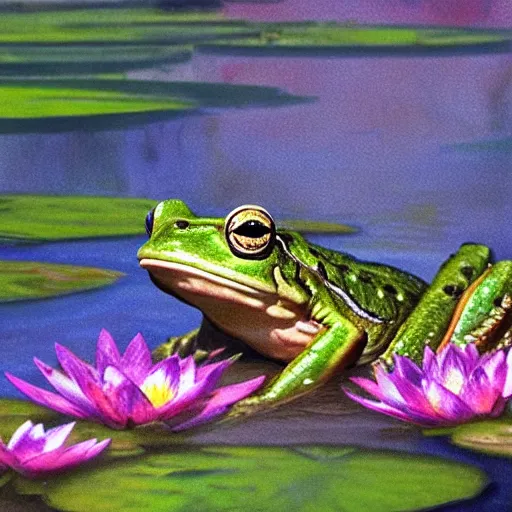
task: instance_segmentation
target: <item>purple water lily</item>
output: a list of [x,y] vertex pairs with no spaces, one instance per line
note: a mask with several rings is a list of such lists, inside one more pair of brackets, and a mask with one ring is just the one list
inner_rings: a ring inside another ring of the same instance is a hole
[[96,367],[87,364],[63,346],[56,344],[57,357],[63,371],[56,370],[34,357],[34,362],[59,395],[34,386],[6,372],[6,377],[22,392],[35,402],[65,414],[102,423],[117,429],[160,421],[168,422],[176,431],[197,425],[225,412],[229,406],[247,396],[260,387],[265,377],[261,376],[247,381],[214,389],[223,372],[233,363],[229,359],[197,367],[192,356],[182,359],[176,354],[153,365],[150,351],[143,337],[138,333],[121,356],[113,339],[106,330],[102,330],[98,340],[96,355]]
[[396,355],[394,359],[394,369],[389,373],[381,363],[374,366],[375,381],[369,379],[356,377],[349,379],[380,401],[378,402],[356,395],[347,389],[343,389],[349,397],[368,408],[402,420],[429,427],[453,425],[466,422],[482,416],[497,417],[503,412],[507,400],[512,394],[512,350],[506,355],[503,349],[480,355],[474,344],[469,344],[463,348],[450,344],[436,355],[429,347],[425,347],[422,369],[407,357]]
[[64,444],[75,424],[74,422],[50,429],[45,432],[43,424],[34,424],[30,421],[25,421],[15,432],[6,446],[0,438],[0,471],[10,468],[28,477],[38,477],[47,473],[65,470],[78,465],[96,456],[110,444],[110,438],[98,443],[96,439],[91,439],[68,447]]

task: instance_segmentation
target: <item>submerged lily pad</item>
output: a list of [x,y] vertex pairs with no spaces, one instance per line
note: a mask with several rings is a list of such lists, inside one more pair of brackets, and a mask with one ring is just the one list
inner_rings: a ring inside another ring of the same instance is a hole
[[0,101],[3,106],[0,115],[0,133],[37,132],[57,132],[69,130],[100,129],[121,129],[127,126],[163,120],[176,116],[199,111],[203,108],[267,106],[276,106],[306,101],[311,99],[290,95],[277,88],[216,83],[176,82],[160,82],[140,80],[121,80],[109,78],[71,79],[15,79],[5,78],[0,80]]
[[14,301],[45,298],[103,287],[114,282],[124,274],[115,271],[88,267],[21,261],[8,261],[2,260],[0,264],[0,302],[9,302]]
[[458,143],[447,146],[449,149],[464,152],[489,152],[508,153],[512,153],[512,137],[505,137],[507,138],[488,140],[484,140],[472,142]]
[[358,228],[349,225],[324,221],[315,221],[299,219],[290,219],[279,222],[279,228],[296,231],[303,233],[341,234],[350,234],[358,232]]
[[512,420],[499,420],[495,421],[485,421],[463,425],[456,427],[451,434],[451,441],[458,446],[492,455],[507,457],[512,457]]
[[214,447],[199,449],[182,447],[170,453],[149,454],[135,459],[123,459],[48,480],[43,483],[17,479],[14,484],[19,493],[40,494],[51,507],[72,512],[125,512],[147,510],[154,512],[168,512],[185,510],[204,511],[226,511],[250,509],[259,511],[290,510],[299,511],[328,510],[342,510],[346,512],[371,511],[401,511],[422,509],[473,497],[479,494],[486,485],[486,477],[481,471],[473,467],[430,457],[413,456],[396,452],[366,451],[344,447],[303,447],[299,449],[272,447]]
[[296,53],[311,55],[333,54],[346,55],[363,55],[367,54],[378,55],[400,54],[415,56],[424,53],[434,53],[460,51],[491,52],[510,51],[511,31],[487,30],[440,29],[390,26],[377,26],[349,24],[302,22],[304,23],[293,23],[262,24],[260,34],[256,37],[233,38],[198,43],[199,49],[223,53],[238,52],[259,55],[284,55]]
[[148,199],[83,196],[43,196],[21,195],[2,195],[0,199],[0,238],[9,241],[28,241],[36,242],[111,236],[141,235],[145,233],[144,220],[148,211],[158,203]]

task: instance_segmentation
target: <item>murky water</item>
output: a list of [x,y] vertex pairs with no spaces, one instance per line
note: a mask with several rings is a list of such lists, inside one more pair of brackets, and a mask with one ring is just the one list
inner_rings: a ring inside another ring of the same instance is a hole
[[[361,234],[348,237],[311,237],[315,242],[355,254],[359,257],[396,265],[430,280],[443,260],[465,240],[490,244],[498,258],[512,258],[510,210],[512,160],[510,150],[463,150],[458,144],[501,139],[512,136],[512,57],[508,54],[472,56],[343,58],[339,57],[264,57],[220,56],[203,52],[177,67],[131,72],[131,77],[274,86],[300,96],[312,97],[310,102],[285,107],[228,109],[122,131],[0,135],[0,187],[3,192],[46,194],[81,194],[183,199],[198,213],[223,215],[238,203],[261,203],[275,215],[340,221],[361,226]],[[39,385],[44,383],[32,362],[33,355],[52,365],[55,361],[53,342],[58,341],[83,357],[92,360],[95,340],[101,327],[109,329],[123,348],[138,330],[154,346],[171,334],[186,332],[200,323],[200,314],[157,291],[137,264],[135,253],[143,238],[134,238],[2,247],[0,258],[89,265],[120,270],[128,275],[112,287],[60,298],[0,306],[0,320],[2,368]],[[336,382],[315,400],[306,399],[242,425],[198,431],[192,440],[199,443],[272,443],[337,442],[442,455],[481,466],[501,485],[492,487],[477,503],[480,510],[505,510],[512,501],[507,460],[475,455],[434,439],[424,439],[418,432],[341,400]],[[374,2],[358,2],[358,6],[342,7],[340,2],[287,2],[257,5],[230,3],[223,8],[227,16],[254,19],[329,19],[379,23],[453,24],[502,27],[512,25],[512,11],[507,2],[470,1],[450,11],[443,2],[389,2],[385,11]],[[6,380],[0,378],[0,396],[18,396]],[[475,503],[452,510],[474,510]]]

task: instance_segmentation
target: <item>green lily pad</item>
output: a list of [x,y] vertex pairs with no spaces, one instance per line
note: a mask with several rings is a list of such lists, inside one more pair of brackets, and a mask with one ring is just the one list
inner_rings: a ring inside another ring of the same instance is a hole
[[277,106],[307,101],[312,99],[289,95],[277,88],[268,87],[235,85],[219,83],[161,82],[139,80],[122,80],[98,77],[86,79],[18,79],[6,78],[0,79],[0,101],[3,106],[0,116],[0,133],[39,132],[58,132],[70,130],[99,129],[121,129],[127,126],[165,120],[176,116],[198,111],[205,108],[267,106]]
[[[22,400],[3,398],[0,401],[0,422],[2,422],[5,417],[22,418],[23,420],[36,418],[37,421],[46,421],[49,419],[53,419],[56,417],[56,413],[27,400]],[[2,423],[0,423],[0,436],[5,439],[6,434]]]
[[224,21],[218,16],[210,14],[173,13],[161,11],[157,9],[95,9],[91,10],[55,10],[51,12],[17,13],[2,13],[0,20],[0,44],[31,44],[35,43],[52,44],[118,43],[135,44],[185,44],[224,37],[244,37],[258,35],[260,30],[258,26],[251,25],[242,21]]
[[88,267],[21,261],[10,261],[2,260],[0,264],[0,302],[7,302],[34,299],[40,299],[94,289],[108,285],[116,281],[124,274],[115,271]]
[[368,54],[379,55],[401,54],[415,56],[424,53],[437,53],[449,51],[461,51],[492,52],[509,51],[512,31],[486,30],[441,29],[406,27],[304,22],[305,23],[286,23],[262,24],[260,34],[256,37],[232,38],[198,43],[198,49],[223,53],[235,51],[239,53],[259,55],[283,55],[299,53],[313,56],[327,53],[332,54],[347,55],[351,54],[360,55]]
[[496,420],[494,421],[485,421],[458,426],[452,431],[451,438],[452,442],[458,446],[492,455],[507,457],[512,457],[512,420]]
[[95,237],[136,235],[145,234],[144,220],[149,210],[155,206],[158,202],[147,199],[81,196],[42,196],[20,195],[2,195],[0,199],[0,238],[9,241],[23,241],[36,242]]
[[56,46],[41,45],[35,46],[9,46],[0,46],[0,74],[7,75],[49,75],[114,73],[125,72],[133,69],[153,67],[163,65],[182,63],[190,60],[192,53],[191,48],[181,47],[157,46],[146,45],[142,46],[126,45],[72,46],[74,45]]
[[473,497],[479,494],[486,485],[486,476],[478,468],[439,459],[395,452],[368,451],[344,447],[302,447],[298,449],[274,447],[216,447],[191,449],[183,446],[170,453],[149,454],[135,459],[121,459],[70,473],[41,483],[19,478],[13,483],[20,494],[40,494],[51,507],[72,512],[78,512],[94,510],[98,512],[126,512],[144,510],[155,512],[168,512],[185,510],[204,511],[226,511],[250,509],[259,511],[292,510],[296,511],[341,510],[348,512],[369,511],[399,511],[423,509]]
[[332,222],[296,219],[290,219],[279,222],[279,228],[305,233],[338,234],[350,234],[358,232],[358,228],[344,224],[336,223]]

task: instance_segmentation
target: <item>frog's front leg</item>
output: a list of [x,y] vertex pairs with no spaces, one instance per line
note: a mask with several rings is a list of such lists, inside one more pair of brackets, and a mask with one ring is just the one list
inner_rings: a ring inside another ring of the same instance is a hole
[[234,406],[228,416],[230,418],[243,416],[254,412],[262,407],[267,407],[293,399],[326,381],[336,370],[353,362],[361,353],[366,342],[366,334],[336,312],[318,304],[313,308],[312,317],[324,327],[315,337],[303,352],[288,364],[282,372],[278,375],[257,395],[244,400]]

